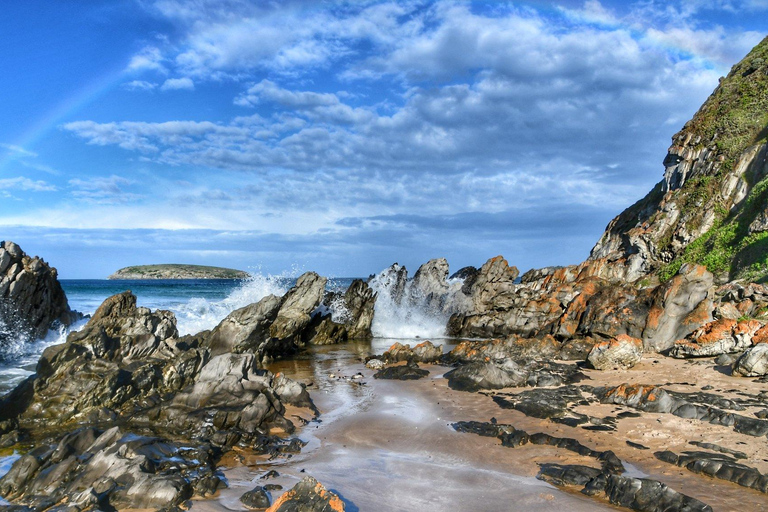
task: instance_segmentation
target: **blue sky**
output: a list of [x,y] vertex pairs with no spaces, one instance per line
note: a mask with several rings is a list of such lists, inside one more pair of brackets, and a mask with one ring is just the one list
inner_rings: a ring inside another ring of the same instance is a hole
[[768,0],[492,2],[282,2],[130,0],[72,2],[31,0],[6,4],[0,22],[0,72],[0,238],[13,240],[55,265],[63,278],[100,278],[125,265],[170,262],[211,264],[273,272],[312,269],[331,276],[367,275],[397,261],[413,268],[432,257],[447,257],[454,270],[502,254],[521,269],[583,261],[611,218],[642,196],[662,177],[662,161],[671,139],[735,63],[768,33]]

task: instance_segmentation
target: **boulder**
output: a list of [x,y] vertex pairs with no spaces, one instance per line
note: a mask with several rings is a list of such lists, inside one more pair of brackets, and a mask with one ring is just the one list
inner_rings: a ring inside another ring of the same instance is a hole
[[267,512],[343,512],[345,509],[345,504],[338,495],[328,489],[311,476],[305,477],[291,489],[278,498],[273,505],[269,508]]
[[768,375],[768,343],[760,343],[745,351],[745,353],[733,364],[733,374],[746,377],[756,377]]
[[429,375],[429,370],[420,369],[416,363],[410,363],[406,365],[393,366],[381,369],[373,375],[377,379],[394,380],[417,380],[425,377]]
[[701,357],[709,357],[740,352],[751,346],[753,337],[764,325],[755,320],[737,322],[736,320],[722,318],[722,319],[710,322],[697,329],[681,340],[676,341],[669,353],[670,356],[678,358]]
[[638,363],[641,359],[643,354],[643,344],[642,340],[625,335],[620,335],[615,338],[594,345],[587,358],[590,364],[596,369],[600,370],[627,369],[632,367]]
[[712,321],[712,312],[714,308],[711,295],[714,279],[713,275],[704,267],[699,265],[685,264],[673,278],[653,291],[652,303],[642,337],[646,351],[660,352],[671,348],[676,340],[680,339],[702,326]]
[[0,242],[0,351],[17,336],[27,337],[31,341],[45,336],[48,330],[58,325],[68,326],[82,316],[70,310],[66,296],[57,278],[57,270],[38,257],[33,258],[26,255],[18,245],[9,241]]
[[367,283],[359,279],[355,279],[350,285],[344,295],[344,303],[349,315],[345,324],[348,338],[351,339],[369,339],[372,337],[371,328],[377,296]]
[[474,362],[463,365],[445,374],[450,388],[458,390],[474,392],[483,389],[496,389],[525,386],[528,378],[529,373],[510,360],[506,360],[497,364],[490,362]]
[[258,302],[233,311],[213,329],[207,342],[213,355],[234,351],[248,351],[259,354],[263,352],[264,346],[269,336],[269,328],[276,318],[280,307],[281,299],[273,295],[268,295]]
[[258,486],[253,489],[245,493],[240,497],[239,501],[248,508],[253,509],[266,509],[270,506],[271,502],[269,494],[263,486]]
[[443,356],[443,345],[436,346],[429,341],[425,341],[412,348],[407,344],[404,345],[398,342],[392,345],[382,356],[384,360],[390,363],[394,363],[402,361],[410,361],[428,363],[436,362]]

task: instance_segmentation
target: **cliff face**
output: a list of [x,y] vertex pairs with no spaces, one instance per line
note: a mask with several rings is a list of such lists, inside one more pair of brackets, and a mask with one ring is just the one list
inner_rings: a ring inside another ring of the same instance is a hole
[[664,177],[648,195],[613,219],[591,253],[590,260],[605,259],[621,267],[625,279],[633,281],[646,277],[666,281],[677,272],[684,263],[704,264],[721,281],[738,278],[764,280],[768,275],[768,113],[768,37],[734,67],[691,120],[675,135],[664,162]]

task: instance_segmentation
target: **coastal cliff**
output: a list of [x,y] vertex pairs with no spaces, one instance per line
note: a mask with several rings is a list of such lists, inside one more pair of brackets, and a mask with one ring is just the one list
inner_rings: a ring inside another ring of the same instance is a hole
[[159,264],[155,265],[145,265],[125,267],[117,271],[107,278],[113,280],[169,279],[167,280],[186,279],[245,279],[249,277],[248,273],[243,271],[220,267],[207,266],[183,264]]
[[590,260],[605,259],[623,269],[625,279],[631,282],[642,278],[669,280],[685,262],[705,265],[720,283],[734,279],[765,280],[768,275],[768,39],[767,37],[733,68],[690,121],[675,135],[664,162],[664,177],[649,194],[613,219],[591,253]]

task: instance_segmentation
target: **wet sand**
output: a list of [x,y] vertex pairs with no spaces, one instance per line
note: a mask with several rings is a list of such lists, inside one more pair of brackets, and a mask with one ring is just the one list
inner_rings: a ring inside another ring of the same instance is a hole
[[[371,378],[374,372],[364,367],[361,359],[370,353],[382,353],[391,340],[378,340],[373,343],[311,348],[305,358],[277,363],[271,369],[308,383],[313,399],[322,414],[319,420],[297,429],[297,435],[308,443],[300,455],[268,461],[239,452],[225,459],[225,475],[230,485],[214,500],[194,502],[192,511],[245,510],[238,497],[258,484],[277,483],[288,489],[307,473],[341,495],[350,511],[441,511],[470,509],[479,511],[620,510],[606,502],[562,490],[536,479],[537,463],[550,462],[596,465],[596,461],[554,447],[529,445],[513,449],[502,447],[497,439],[455,432],[449,423],[464,420],[488,421],[492,417],[527,431],[576,438],[591,448],[614,451],[627,465],[629,476],[649,476],[709,504],[717,511],[768,511],[768,496],[740,486],[702,476],[654,459],[653,451],[668,449],[679,452],[696,448],[687,444],[688,439],[710,442],[748,453],[745,463],[764,472],[768,470],[768,447],[765,439],[736,434],[732,429],[664,414],[645,414],[641,417],[618,420],[618,432],[595,432],[528,417],[517,411],[500,409],[487,394],[451,391],[442,377],[446,367],[423,365],[431,375],[419,381],[382,381]],[[632,370],[621,372],[588,372],[590,385],[614,385],[624,382],[660,384],[671,390],[691,392],[708,383],[729,397],[742,390],[754,394],[767,388],[748,379],[733,379],[704,364],[650,357]],[[592,416],[603,417],[630,409],[618,406],[597,404],[577,409]],[[267,480],[258,479],[272,468],[281,473],[279,478]],[[626,439],[648,446],[651,450],[640,450],[627,446]],[[343,379],[359,372],[366,377],[361,381]],[[272,491],[273,500],[283,491]]]

